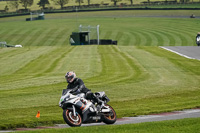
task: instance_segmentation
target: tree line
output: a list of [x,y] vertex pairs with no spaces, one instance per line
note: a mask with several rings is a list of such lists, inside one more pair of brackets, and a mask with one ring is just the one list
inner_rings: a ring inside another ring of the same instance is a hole
[[[11,8],[15,8],[17,11],[20,4],[25,8],[23,9],[28,9],[29,6],[30,8],[33,4],[34,0],[17,0],[13,1],[9,1],[7,2],[8,4]],[[69,3],[69,0],[52,0],[55,5],[59,5],[62,10],[64,6]],[[44,9],[47,7],[45,6],[50,4],[49,0],[41,0],[36,4],[40,7],[42,7],[42,9]],[[74,1],[79,4],[80,7],[82,2],[83,3],[84,3],[83,0],[76,0]],[[123,1],[121,0],[112,0],[110,1],[114,3],[114,5],[117,5],[117,2]],[[87,4],[90,5],[91,0],[87,0]],[[133,0],[128,0],[132,3],[130,4],[133,4]],[[5,10],[8,10],[8,6],[7,7],[6,5]]]
[[[26,10],[33,5],[34,0],[16,0],[12,1],[9,1],[7,2],[9,6],[9,7],[17,9],[15,10],[17,11],[20,4],[22,5],[22,8],[23,6],[25,10]],[[55,5],[59,5],[61,9],[63,9],[65,5],[69,3],[69,0],[52,0]],[[49,0],[38,0],[40,1],[36,4],[40,7],[42,7],[42,9],[44,9],[47,7],[45,6],[50,4]],[[111,0],[112,3],[113,1],[114,6],[116,6],[118,2],[123,1],[121,0]],[[83,0],[76,0],[74,1],[79,4],[80,7],[82,2],[83,3],[84,3]],[[10,9],[8,7],[7,4],[4,10],[7,11]],[[180,0],[180,2],[187,2],[190,0]],[[87,0],[88,7],[90,4],[91,0]],[[133,5],[133,0],[127,0],[130,1],[130,4]],[[150,3],[150,0],[145,0],[149,3]],[[176,0],[175,0],[176,2],[178,1]],[[163,0],[166,1],[168,0]]]

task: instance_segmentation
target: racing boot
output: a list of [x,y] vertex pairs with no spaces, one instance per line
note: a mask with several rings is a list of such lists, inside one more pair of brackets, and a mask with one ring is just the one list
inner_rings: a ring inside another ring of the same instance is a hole
[[92,100],[96,103],[97,103],[96,108],[97,106],[97,111],[100,112],[102,107],[104,106],[104,102],[97,97],[93,94],[92,96]]
[[97,110],[99,113],[104,105],[104,102],[98,98],[96,98],[97,100],[97,104],[96,108],[97,106]]

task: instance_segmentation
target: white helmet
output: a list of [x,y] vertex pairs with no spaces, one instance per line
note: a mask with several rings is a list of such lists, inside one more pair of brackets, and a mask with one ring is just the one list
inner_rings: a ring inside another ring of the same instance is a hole
[[76,76],[75,72],[71,71],[69,72],[67,72],[65,76],[66,80],[68,83],[72,83],[76,77]]

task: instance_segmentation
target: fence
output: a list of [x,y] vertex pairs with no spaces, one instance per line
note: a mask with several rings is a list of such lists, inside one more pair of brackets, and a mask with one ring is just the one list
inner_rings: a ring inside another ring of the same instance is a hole
[[[79,9],[79,12],[86,11],[93,11],[110,10],[143,10],[152,9],[152,10],[157,8],[158,9],[162,10],[163,9],[158,6],[165,5],[173,5],[184,6],[184,8],[177,8],[175,7],[171,9],[181,9],[188,10],[186,9],[193,10],[200,10],[200,6],[198,6],[198,8],[190,7],[191,6],[195,6],[198,4],[200,5],[200,2],[191,2],[183,3],[172,1],[163,1],[145,2],[145,1],[140,4],[128,5],[124,3],[122,3],[119,5],[115,6],[111,6],[107,4],[101,4],[103,5],[98,4],[88,5],[90,6],[86,5],[78,6]],[[49,8],[38,10],[31,10],[25,9],[27,10],[21,9],[20,9],[16,12],[5,12],[4,10],[0,10],[0,17],[18,16],[23,15],[29,15],[31,11],[32,12],[41,12],[41,11],[45,13],[53,13],[70,12],[76,12],[76,8],[77,6],[67,6],[62,9],[57,9]],[[148,8],[146,7],[149,6]],[[171,8],[170,6],[169,8]]]

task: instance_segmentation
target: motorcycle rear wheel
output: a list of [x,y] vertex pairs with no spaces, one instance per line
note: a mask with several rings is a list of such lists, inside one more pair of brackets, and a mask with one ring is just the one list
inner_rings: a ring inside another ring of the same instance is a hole
[[77,112],[76,111],[76,116],[73,115],[73,111],[71,110],[65,109],[67,110],[63,110],[63,116],[64,120],[69,126],[74,127],[80,127],[82,123],[82,119],[79,113]]
[[109,113],[104,113],[103,118],[103,122],[107,124],[114,124],[116,122],[117,118],[115,110],[109,105],[107,104],[104,106],[108,106],[111,110],[111,112]]

